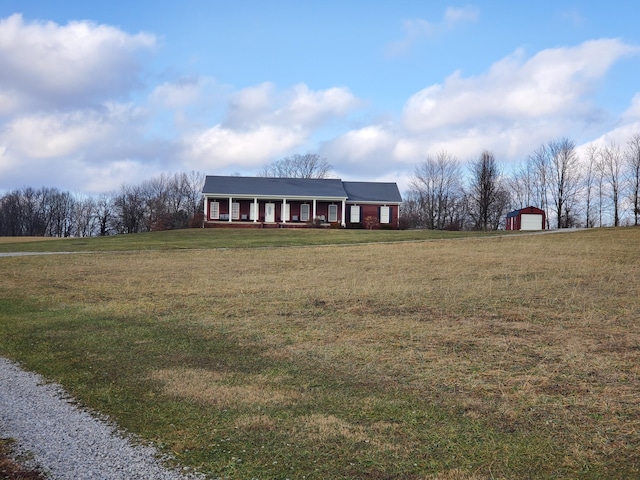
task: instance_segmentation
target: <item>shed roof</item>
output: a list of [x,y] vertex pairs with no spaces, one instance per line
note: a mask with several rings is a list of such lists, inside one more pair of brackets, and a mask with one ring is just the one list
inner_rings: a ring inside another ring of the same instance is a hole
[[527,207],[523,207],[525,208],[515,210],[508,213],[506,218],[510,218],[516,216],[520,214],[535,214],[544,215],[544,211],[543,210],[533,206],[529,206]]

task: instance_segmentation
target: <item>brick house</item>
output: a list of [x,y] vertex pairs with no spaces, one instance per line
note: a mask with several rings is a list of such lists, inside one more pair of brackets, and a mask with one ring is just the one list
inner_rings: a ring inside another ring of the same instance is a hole
[[399,210],[402,199],[396,183],[386,182],[348,182],[337,179],[315,179],[221,176],[207,176],[203,187],[205,227],[235,226],[258,227],[305,227],[313,225],[358,228],[371,221],[376,227],[398,229]]

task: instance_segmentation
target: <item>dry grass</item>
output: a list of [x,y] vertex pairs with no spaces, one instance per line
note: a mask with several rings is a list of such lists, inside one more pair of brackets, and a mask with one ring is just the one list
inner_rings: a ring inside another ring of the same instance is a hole
[[279,387],[283,379],[280,377],[270,378],[263,375],[249,375],[242,379],[242,384],[236,384],[237,380],[231,376],[202,369],[167,369],[153,372],[152,379],[162,382],[164,390],[167,394],[188,399],[222,408],[235,408],[248,405],[266,407],[272,405],[286,406],[300,399],[300,395],[296,391]]
[[38,242],[42,241],[61,240],[60,238],[56,237],[46,237],[38,236],[28,237],[24,236],[20,237],[16,237],[0,236],[0,244],[14,244],[25,243]]
[[[246,444],[284,435],[306,453],[300,464],[331,453],[337,444],[351,455],[366,457],[371,463],[332,468],[334,476],[373,478],[398,469],[407,478],[462,479],[554,476],[623,476],[638,471],[640,437],[640,229],[614,229],[551,235],[384,245],[94,255],[1,259],[0,296],[90,318],[118,318],[122,328],[137,318],[163,327],[169,335],[190,338],[193,345],[157,357],[165,338],[137,338],[131,348],[138,349],[143,370],[133,381],[150,383],[159,395],[194,403],[209,412],[234,412],[228,427]],[[441,415],[432,408],[449,412],[440,425],[419,415]],[[229,347],[188,357],[223,340]],[[414,461],[411,456],[425,448],[436,456]],[[179,451],[184,445],[169,434],[163,440]],[[207,450],[207,440],[189,442],[189,449]],[[213,471],[234,476],[228,466],[207,465]],[[474,452],[447,457],[450,448]],[[283,473],[281,461],[265,478]],[[465,446],[476,435],[482,443]]]

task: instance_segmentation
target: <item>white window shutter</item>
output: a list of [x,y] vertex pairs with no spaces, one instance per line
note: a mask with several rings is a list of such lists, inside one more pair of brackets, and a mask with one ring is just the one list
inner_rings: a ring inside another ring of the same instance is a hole
[[353,204],[350,208],[350,222],[353,223],[360,223],[360,206],[354,205]]
[[380,206],[380,223],[382,224],[386,224],[390,223],[390,207],[386,206],[382,206],[381,208]]
[[329,205],[328,214],[328,222],[333,223],[337,222],[337,205]]
[[302,204],[300,207],[300,220],[304,222],[305,222],[309,221],[310,217],[310,211],[309,204]]
[[210,219],[214,220],[218,220],[219,218],[219,202],[215,201],[210,203]]
[[232,209],[231,216],[232,220],[239,220],[240,218],[240,204],[236,202],[233,202],[232,205]]

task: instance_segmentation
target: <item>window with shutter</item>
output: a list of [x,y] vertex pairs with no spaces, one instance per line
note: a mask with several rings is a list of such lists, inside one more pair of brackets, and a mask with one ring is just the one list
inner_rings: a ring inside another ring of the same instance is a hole
[[234,202],[232,203],[232,207],[231,216],[232,220],[239,220],[240,216],[240,204],[236,202]]

